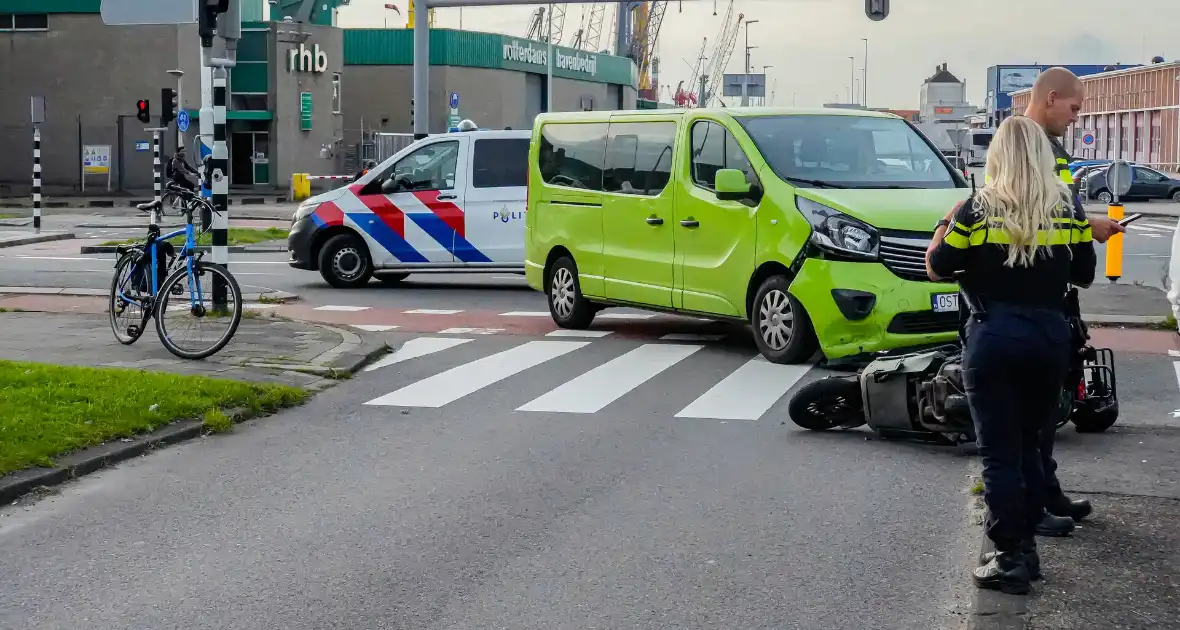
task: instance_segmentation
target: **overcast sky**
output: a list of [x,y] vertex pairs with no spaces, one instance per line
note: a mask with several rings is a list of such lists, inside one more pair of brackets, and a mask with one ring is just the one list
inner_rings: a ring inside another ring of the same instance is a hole
[[[869,39],[868,100],[872,107],[917,108],[921,83],[944,61],[952,73],[967,81],[968,95],[974,104],[982,105],[988,65],[1038,63],[1065,64],[1147,63],[1157,53],[1170,61],[1180,57],[1180,37],[1175,36],[1180,20],[1180,0],[892,0],[890,17],[879,23],[865,18],[863,0],[733,0],[737,11],[760,22],[749,26],[753,68],[768,64],[768,87],[774,89],[776,105],[812,106],[835,100],[846,101],[852,74],[849,56],[855,57],[857,78],[864,64],[864,37]],[[659,39],[662,84],[674,86],[688,76],[705,37],[711,50],[729,0],[716,0],[718,16],[713,15],[714,0],[671,0]],[[524,36],[532,6],[463,9],[463,28]],[[387,16],[391,27],[399,24],[399,16],[383,7],[389,1],[401,8],[404,27],[407,0],[356,0],[339,11],[340,27],[382,27]],[[460,9],[436,9],[436,27],[460,28]],[[567,41],[576,29],[584,5],[570,4],[565,29]],[[727,71],[742,72],[744,28]],[[669,100],[665,89],[660,100]]]

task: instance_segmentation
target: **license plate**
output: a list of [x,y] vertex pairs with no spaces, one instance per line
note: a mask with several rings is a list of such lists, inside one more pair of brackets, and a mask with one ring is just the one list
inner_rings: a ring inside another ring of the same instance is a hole
[[958,312],[959,308],[959,293],[943,293],[941,294],[935,294],[931,296],[932,306],[933,311],[937,313]]

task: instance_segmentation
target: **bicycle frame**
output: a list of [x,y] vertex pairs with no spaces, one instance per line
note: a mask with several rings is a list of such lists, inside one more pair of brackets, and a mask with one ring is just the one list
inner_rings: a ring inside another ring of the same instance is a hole
[[124,294],[121,287],[119,291],[119,297],[130,303],[134,303],[146,310],[154,300],[158,293],[160,284],[163,279],[158,277],[158,243],[181,235],[185,235],[185,242],[177,256],[186,265],[190,295],[190,306],[195,307],[202,302],[201,290],[194,272],[194,254],[196,247],[196,236],[193,221],[193,203],[200,203],[191,201],[185,207],[186,219],[185,228],[160,236],[158,226],[149,226],[149,238],[145,246],[150,254],[150,267],[151,279],[148,303],[141,302]]

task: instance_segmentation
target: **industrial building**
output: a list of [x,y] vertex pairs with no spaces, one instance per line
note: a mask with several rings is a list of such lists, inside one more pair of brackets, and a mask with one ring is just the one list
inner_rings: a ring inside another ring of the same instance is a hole
[[[106,26],[99,15],[100,0],[0,0],[0,86],[0,147],[0,196],[28,194],[31,178],[30,96],[45,97],[48,120],[41,126],[44,183],[47,194],[141,191],[152,189],[151,134],[135,116],[137,100],[149,99],[153,119],[161,112],[161,88],[176,87],[192,125],[178,140],[194,148],[199,124],[202,70],[196,25]],[[230,75],[227,115],[231,188],[286,189],[292,173],[332,174],[350,172],[367,153],[374,134],[412,132],[412,29],[344,29],[336,27],[336,7],[344,0],[242,0],[242,36]],[[432,29],[429,132],[445,132],[459,116],[489,128],[526,128],[547,106],[547,46],[543,41],[491,33]],[[627,20],[625,34],[642,35],[625,57],[599,52],[602,43],[579,32],[575,46],[554,45],[553,110],[636,109],[640,86],[656,86],[650,56],[658,23],[635,29]],[[655,20],[646,1],[624,18]],[[178,141],[175,125],[164,137],[164,154],[171,154]]]
[[[1064,139],[1065,147],[1078,159],[1121,159],[1172,172],[1180,172],[1180,126],[1177,121],[1180,110],[1180,62],[1158,63],[1080,77],[1086,90],[1079,121],[1072,126]],[[1031,89],[1011,93],[1011,109],[1022,112],[1031,98]]]

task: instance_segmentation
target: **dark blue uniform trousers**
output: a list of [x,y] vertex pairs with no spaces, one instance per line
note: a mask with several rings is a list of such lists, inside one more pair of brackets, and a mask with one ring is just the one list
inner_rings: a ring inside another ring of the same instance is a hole
[[1043,511],[1048,490],[1044,459],[1051,461],[1051,454],[1043,451],[1047,425],[1051,425],[1059,405],[1070,349],[1070,331],[1063,312],[994,303],[985,304],[986,314],[980,319],[973,318],[968,322],[963,376],[983,463],[984,498],[988,508],[987,534],[999,551],[1017,550],[1022,539],[1032,538]]

